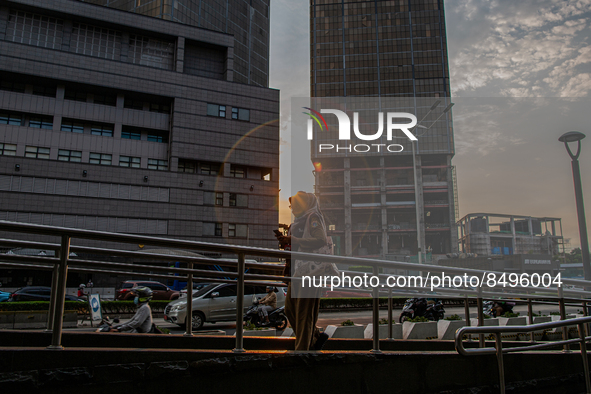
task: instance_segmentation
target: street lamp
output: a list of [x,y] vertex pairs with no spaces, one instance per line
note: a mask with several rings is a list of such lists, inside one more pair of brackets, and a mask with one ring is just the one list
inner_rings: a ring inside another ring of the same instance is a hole
[[[572,169],[574,182],[576,203],[579,229],[580,241],[582,253],[582,261],[585,280],[591,280],[591,271],[587,231],[584,207],[583,196],[578,158],[580,154],[581,146],[581,140],[585,138],[585,134],[575,131],[571,131],[562,135],[558,140],[564,143],[568,153],[572,160]],[[577,149],[576,154],[573,154],[568,144],[570,142],[577,142]]]
[[[418,258],[418,264],[422,264],[423,232],[422,234],[420,223],[419,198],[419,192],[415,150],[414,141],[411,141],[413,164],[413,170],[415,198],[415,210],[416,216],[417,236]],[[429,110],[417,124],[413,130],[414,132],[418,128],[424,129],[423,133],[419,134],[415,133],[415,136],[420,136],[424,134],[444,115],[452,109],[454,103],[450,103],[435,120],[429,127],[421,125],[421,122],[433,111],[434,111],[441,102],[441,100],[437,100],[430,108]],[[416,141],[418,150],[418,138]]]

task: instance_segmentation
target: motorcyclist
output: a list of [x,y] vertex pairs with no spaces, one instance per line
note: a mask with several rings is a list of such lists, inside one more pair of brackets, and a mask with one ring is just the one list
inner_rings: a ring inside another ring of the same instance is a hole
[[135,296],[134,303],[139,306],[134,316],[127,322],[113,327],[112,331],[119,332],[138,333],[148,333],[152,328],[152,318],[151,309],[148,302],[152,299],[152,290],[147,287],[136,287],[131,289],[131,294]]
[[86,286],[84,284],[80,284],[78,289],[77,296],[78,298],[86,300],[88,299],[88,293],[87,293],[84,291]]
[[270,324],[268,313],[269,312],[277,308],[277,297],[274,290],[274,286],[267,286],[266,290],[268,294],[262,299],[259,302],[258,312],[261,319],[261,324]]

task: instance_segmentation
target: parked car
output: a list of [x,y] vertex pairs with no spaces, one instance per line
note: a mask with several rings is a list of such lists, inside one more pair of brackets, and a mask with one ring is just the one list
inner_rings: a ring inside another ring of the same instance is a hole
[[[237,292],[235,284],[209,284],[193,294],[192,307],[193,311],[192,316],[192,328],[196,330],[202,328],[205,322],[212,323],[223,321],[235,321],[236,317],[236,304]],[[166,306],[164,314],[164,320],[178,325],[182,327],[186,327],[187,305],[187,297],[173,301]],[[244,292],[244,312],[251,306],[253,295],[260,298],[264,297],[267,293],[266,292],[265,286],[260,286],[246,285]],[[276,291],[277,299],[277,307],[285,306],[285,293],[281,290]]]
[[[193,286],[193,293],[194,295],[200,290],[205,287],[209,285],[209,283],[194,283]],[[179,298],[182,298],[187,296],[187,287],[185,286],[184,288],[180,290],[180,293]]]
[[179,298],[179,292],[171,289],[165,285],[159,282],[153,281],[129,280],[120,283],[115,295],[115,300],[133,300],[134,296],[130,292],[131,289],[138,286],[150,288],[153,292],[152,300],[174,300]]
[[[20,288],[10,295],[8,301],[12,302],[21,301],[50,301],[51,293],[51,287],[33,286],[28,287]],[[86,301],[74,296],[70,295],[66,295],[65,298],[66,301]]]
[[9,292],[0,291],[0,302],[3,302],[8,301],[9,298],[11,293]]

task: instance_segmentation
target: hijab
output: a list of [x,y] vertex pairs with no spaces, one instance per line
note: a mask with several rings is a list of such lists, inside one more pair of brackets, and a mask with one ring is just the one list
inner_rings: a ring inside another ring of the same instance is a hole
[[289,198],[290,204],[293,197],[296,198],[302,202],[302,207],[304,211],[300,216],[295,218],[294,222],[290,228],[290,233],[299,238],[303,237],[304,230],[309,217],[314,213],[318,217],[325,232],[326,232],[325,224],[323,215],[320,210],[317,198],[314,194],[301,191],[298,191],[295,196]]

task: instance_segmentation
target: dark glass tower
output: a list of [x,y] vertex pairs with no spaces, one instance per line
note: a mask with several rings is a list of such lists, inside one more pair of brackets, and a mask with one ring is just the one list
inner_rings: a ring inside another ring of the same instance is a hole
[[234,74],[233,81],[258,86],[268,87],[269,71],[269,14],[270,0],[141,0],[81,0],[90,3],[97,4],[154,17],[177,22],[230,34],[234,36]]
[[[375,257],[400,260],[415,260],[419,247],[417,237],[428,260],[437,255],[457,251],[456,219],[458,215],[454,168],[451,164],[454,148],[451,112],[442,111],[450,104],[450,91],[443,0],[412,0],[397,1],[310,0],[311,50],[311,97],[376,97],[381,111],[387,99],[407,99],[419,120],[426,116],[421,128],[414,131],[419,137],[415,156],[408,142],[401,154],[352,154],[348,152],[325,154],[313,150],[312,159],[316,164],[316,191],[330,222],[331,235],[336,238],[340,254]],[[415,197],[415,175],[412,169],[416,169],[417,192]],[[438,100],[439,106],[430,109]]]

